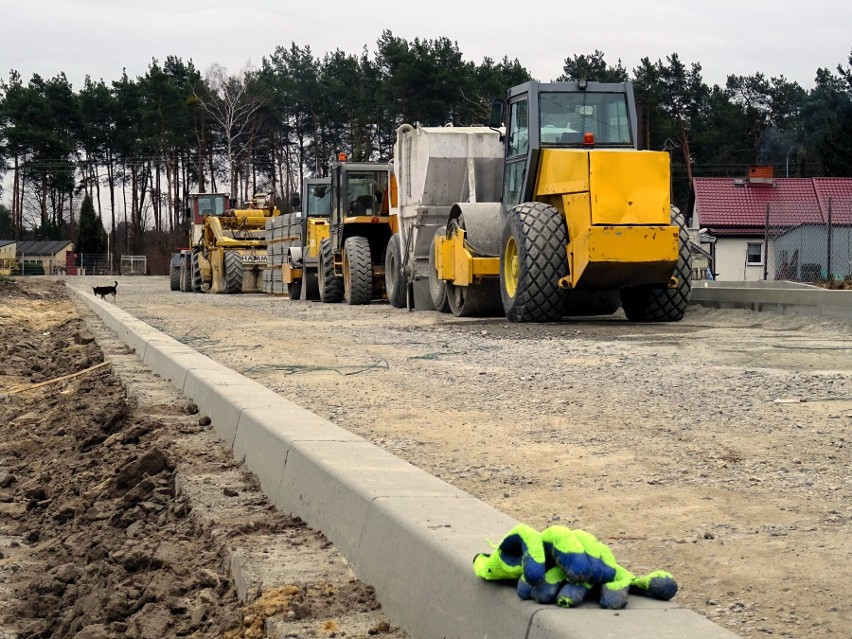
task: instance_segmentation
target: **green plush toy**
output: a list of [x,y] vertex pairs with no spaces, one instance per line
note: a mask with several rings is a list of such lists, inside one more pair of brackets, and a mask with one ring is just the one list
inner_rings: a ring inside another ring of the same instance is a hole
[[517,592],[521,598],[534,600],[539,603],[570,607],[581,603],[592,589],[600,589],[600,601],[602,608],[621,609],[627,605],[628,592],[637,592],[663,600],[670,600],[677,593],[677,585],[672,575],[660,570],[638,577],[619,565],[610,549],[591,534],[582,530],[573,530],[563,526],[551,526],[540,533],[521,523],[511,529],[491,554],[477,554],[474,559],[474,572],[484,580],[517,580]]

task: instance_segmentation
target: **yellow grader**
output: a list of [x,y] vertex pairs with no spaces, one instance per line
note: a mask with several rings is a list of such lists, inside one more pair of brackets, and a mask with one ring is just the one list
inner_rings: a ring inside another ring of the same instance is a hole
[[631,321],[678,321],[684,316],[691,284],[689,240],[679,213],[670,205],[670,159],[668,153],[639,150],[635,103],[631,83],[568,82],[545,84],[530,82],[510,89],[507,100],[494,101],[489,127],[415,128],[404,124],[398,131],[392,167],[398,193],[392,212],[398,232],[389,240],[384,267],[389,299],[394,306],[431,307],[460,316],[503,313],[514,322],[553,322],[566,315],[612,314],[621,306]]
[[171,289],[189,292],[222,293],[259,292],[262,288],[262,274],[267,262],[267,250],[264,232],[266,220],[280,215],[271,194],[256,195],[250,203],[241,209],[231,208],[229,194],[192,194],[188,197],[187,216],[191,218],[190,233],[190,249],[183,249],[173,257],[171,273]]

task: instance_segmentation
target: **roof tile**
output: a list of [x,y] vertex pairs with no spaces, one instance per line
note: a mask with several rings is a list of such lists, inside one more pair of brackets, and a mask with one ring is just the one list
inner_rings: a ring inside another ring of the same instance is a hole
[[735,227],[766,227],[768,213],[770,226],[790,227],[804,222],[825,223],[825,216],[815,189],[814,178],[776,178],[772,184],[752,184],[745,180],[736,180],[729,178],[696,178],[693,180],[699,225],[716,229]]

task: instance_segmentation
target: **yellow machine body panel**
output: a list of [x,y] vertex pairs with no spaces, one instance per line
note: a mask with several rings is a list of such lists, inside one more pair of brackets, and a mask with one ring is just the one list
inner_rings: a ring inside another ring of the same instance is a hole
[[307,257],[314,258],[319,258],[319,248],[322,240],[330,237],[330,227],[326,218],[309,218],[307,221],[307,234],[308,236],[306,244],[308,251]]
[[291,284],[302,279],[303,275],[303,268],[294,267],[288,263],[284,263],[282,270],[282,281],[286,284]]
[[457,286],[466,286],[483,277],[499,275],[500,261],[499,257],[474,257],[465,245],[465,230],[460,230],[457,235],[450,238],[435,238],[433,248],[435,252],[436,262],[435,266],[440,278],[452,282]]
[[541,152],[539,171],[536,192],[537,196],[548,196],[577,193],[588,193],[590,189],[589,182],[589,152],[585,150],[568,150],[546,149]]
[[591,224],[596,225],[602,224],[617,225],[668,225],[670,221],[670,180],[669,157],[667,153],[646,151],[610,151],[589,151],[589,190],[592,195]]
[[667,284],[677,263],[679,228],[670,224],[669,157],[664,152],[621,150],[544,149],[541,154],[535,197],[556,207],[565,215],[569,239],[567,250],[570,273],[560,284],[567,288],[618,288],[643,284]]

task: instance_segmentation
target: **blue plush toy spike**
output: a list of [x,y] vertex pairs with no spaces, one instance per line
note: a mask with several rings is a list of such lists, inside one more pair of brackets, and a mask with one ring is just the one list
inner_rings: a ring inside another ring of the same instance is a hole
[[517,591],[518,597],[524,600],[528,600],[532,598],[532,585],[530,584],[521,576],[518,581],[517,586]]
[[551,604],[556,603],[558,595],[566,579],[564,571],[558,567],[553,567],[546,572],[544,579],[532,587],[530,594],[531,598],[540,604]]
[[566,583],[561,588],[557,596],[556,603],[561,607],[568,608],[580,604],[588,594],[591,587],[587,584],[583,585],[570,583]]
[[672,575],[666,571],[658,570],[646,575],[634,578],[630,585],[631,592],[637,592],[662,600],[669,600],[674,597],[678,590],[678,586]]

